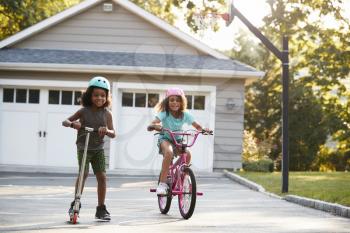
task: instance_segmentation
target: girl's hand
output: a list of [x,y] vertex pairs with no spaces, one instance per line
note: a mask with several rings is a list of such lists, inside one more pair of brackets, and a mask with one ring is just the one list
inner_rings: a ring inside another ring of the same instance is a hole
[[203,130],[202,128],[203,132],[209,133],[207,134],[211,134],[214,132],[208,128],[204,128]]
[[105,127],[99,127],[98,132],[99,136],[103,137],[104,136],[108,133],[108,129]]
[[74,121],[72,122],[71,123],[71,128],[78,130],[81,128],[81,123],[78,121]]
[[162,126],[160,125],[149,125],[147,128],[148,131],[154,131],[152,130],[161,131],[162,130]]

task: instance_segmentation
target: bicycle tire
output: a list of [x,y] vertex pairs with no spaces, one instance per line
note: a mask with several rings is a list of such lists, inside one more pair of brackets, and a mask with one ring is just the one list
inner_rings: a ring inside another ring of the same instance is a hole
[[[182,176],[181,179],[182,184],[183,182],[183,190],[181,191],[191,194],[182,194],[178,195],[178,202],[180,213],[184,219],[189,219],[192,215],[194,211],[196,202],[197,191],[196,186],[196,182],[195,177],[193,171],[189,168],[185,168],[184,170],[187,174]],[[187,188],[185,183],[188,178],[190,179],[188,185],[189,185]],[[187,199],[191,203],[185,203]]]
[[[169,187],[172,185],[170,184],[168,184],[169,186],[168,194],[164,196],[158,196],[158,203],[159,209],[162,214],[167,214],[170,209],[172,200],[172,196],[171,189],[173,187]],[[160,176],[159,174],[158,185],[160,181]]]

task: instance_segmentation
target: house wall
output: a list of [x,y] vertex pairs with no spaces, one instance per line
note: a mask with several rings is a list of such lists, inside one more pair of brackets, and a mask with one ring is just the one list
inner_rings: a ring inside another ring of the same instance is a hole
[[102,3],[82,13],[64,21],[13,46],[16,48],[49,49],[83,50],[140,53],[181,54],[189,54],[194,55],[201,54],[200,52],[177,39],[136,15],[113,3],[114,7],[114,12],[103,12],[102,7]]
[[[182,77],[154,76],[104,75],[106,77],[111,81],[118,82],[116,81],[124,82],[174,84],[189,85],[210,85],[216,87],[216,112],[212,113],[208,112],[208,114],[215,114],[215,122],[214,157],[214,169],[233,168],[241,168],[242,139],[243,135],[244,105],[244,80],[210,78],[186,78]],[[61,73],[27,72],[13,72],[8,71],[0,73],[0,79],[3,78],[43,80],[87,81],[96,74],[79,74]],[[232,99],[235,105],[235,107],[231,110],[227,109],[226,104],[228,99]]]

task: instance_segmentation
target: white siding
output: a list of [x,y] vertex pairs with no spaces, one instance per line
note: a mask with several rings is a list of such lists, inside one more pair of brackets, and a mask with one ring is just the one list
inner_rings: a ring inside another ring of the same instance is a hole
[[19,48],[54,49],[81,50],[100,51],[123,52],[142,53],[140,52],[167,54],[188,54],[195,55],[200,53],[198,51],[182,42],[136,15],[129,12],[123,8],[114,4],[114,12],[103,12],[101,4],[54,26],[15,45],[14,47]]
[[[229,80],[217,86],[216,115],[216,121],[214,151],[215,151],[214,158],[214,169],[222,169],[224,168],[233,169],[241,168],[241,158],[243,141],[244,107],[244,83],[242,82]],[[232,99],[235,104],[234,108],[231,110],[227,109],[226,104],[228,99]]]

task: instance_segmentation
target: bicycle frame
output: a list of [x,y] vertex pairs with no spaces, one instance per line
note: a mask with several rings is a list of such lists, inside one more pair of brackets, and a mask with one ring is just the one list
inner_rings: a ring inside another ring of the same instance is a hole
[[[188,133],[188,131],[182,132],[174,132],[168,129],[164,128],[162,131],[168,132],[174,144],[180,151],[179,159],[174,163],[173,164],[173,159],[169,167],[168,178],[171,178],[171,182],[172,187],[169,187],[172,195],[173,196],[185,194],[189,194],[182,192],[183,188],[181,180],[181,175],[183,175],[184,168],[188,166],[187,163],[187,157],[186,148],[188,147],[192,147],[195,143],[197,139],[198,135],[202,133],[201,131],[194,131],[194,133]],[[192,136],[194,137],[191,143],[190,144],[186,144],[180,143],[176,140],[176,136]],[[201,192],[196,192],[196,195],[202,196],[204,194]],[[150,192],[155,192],[156,190],[151,188]]]

